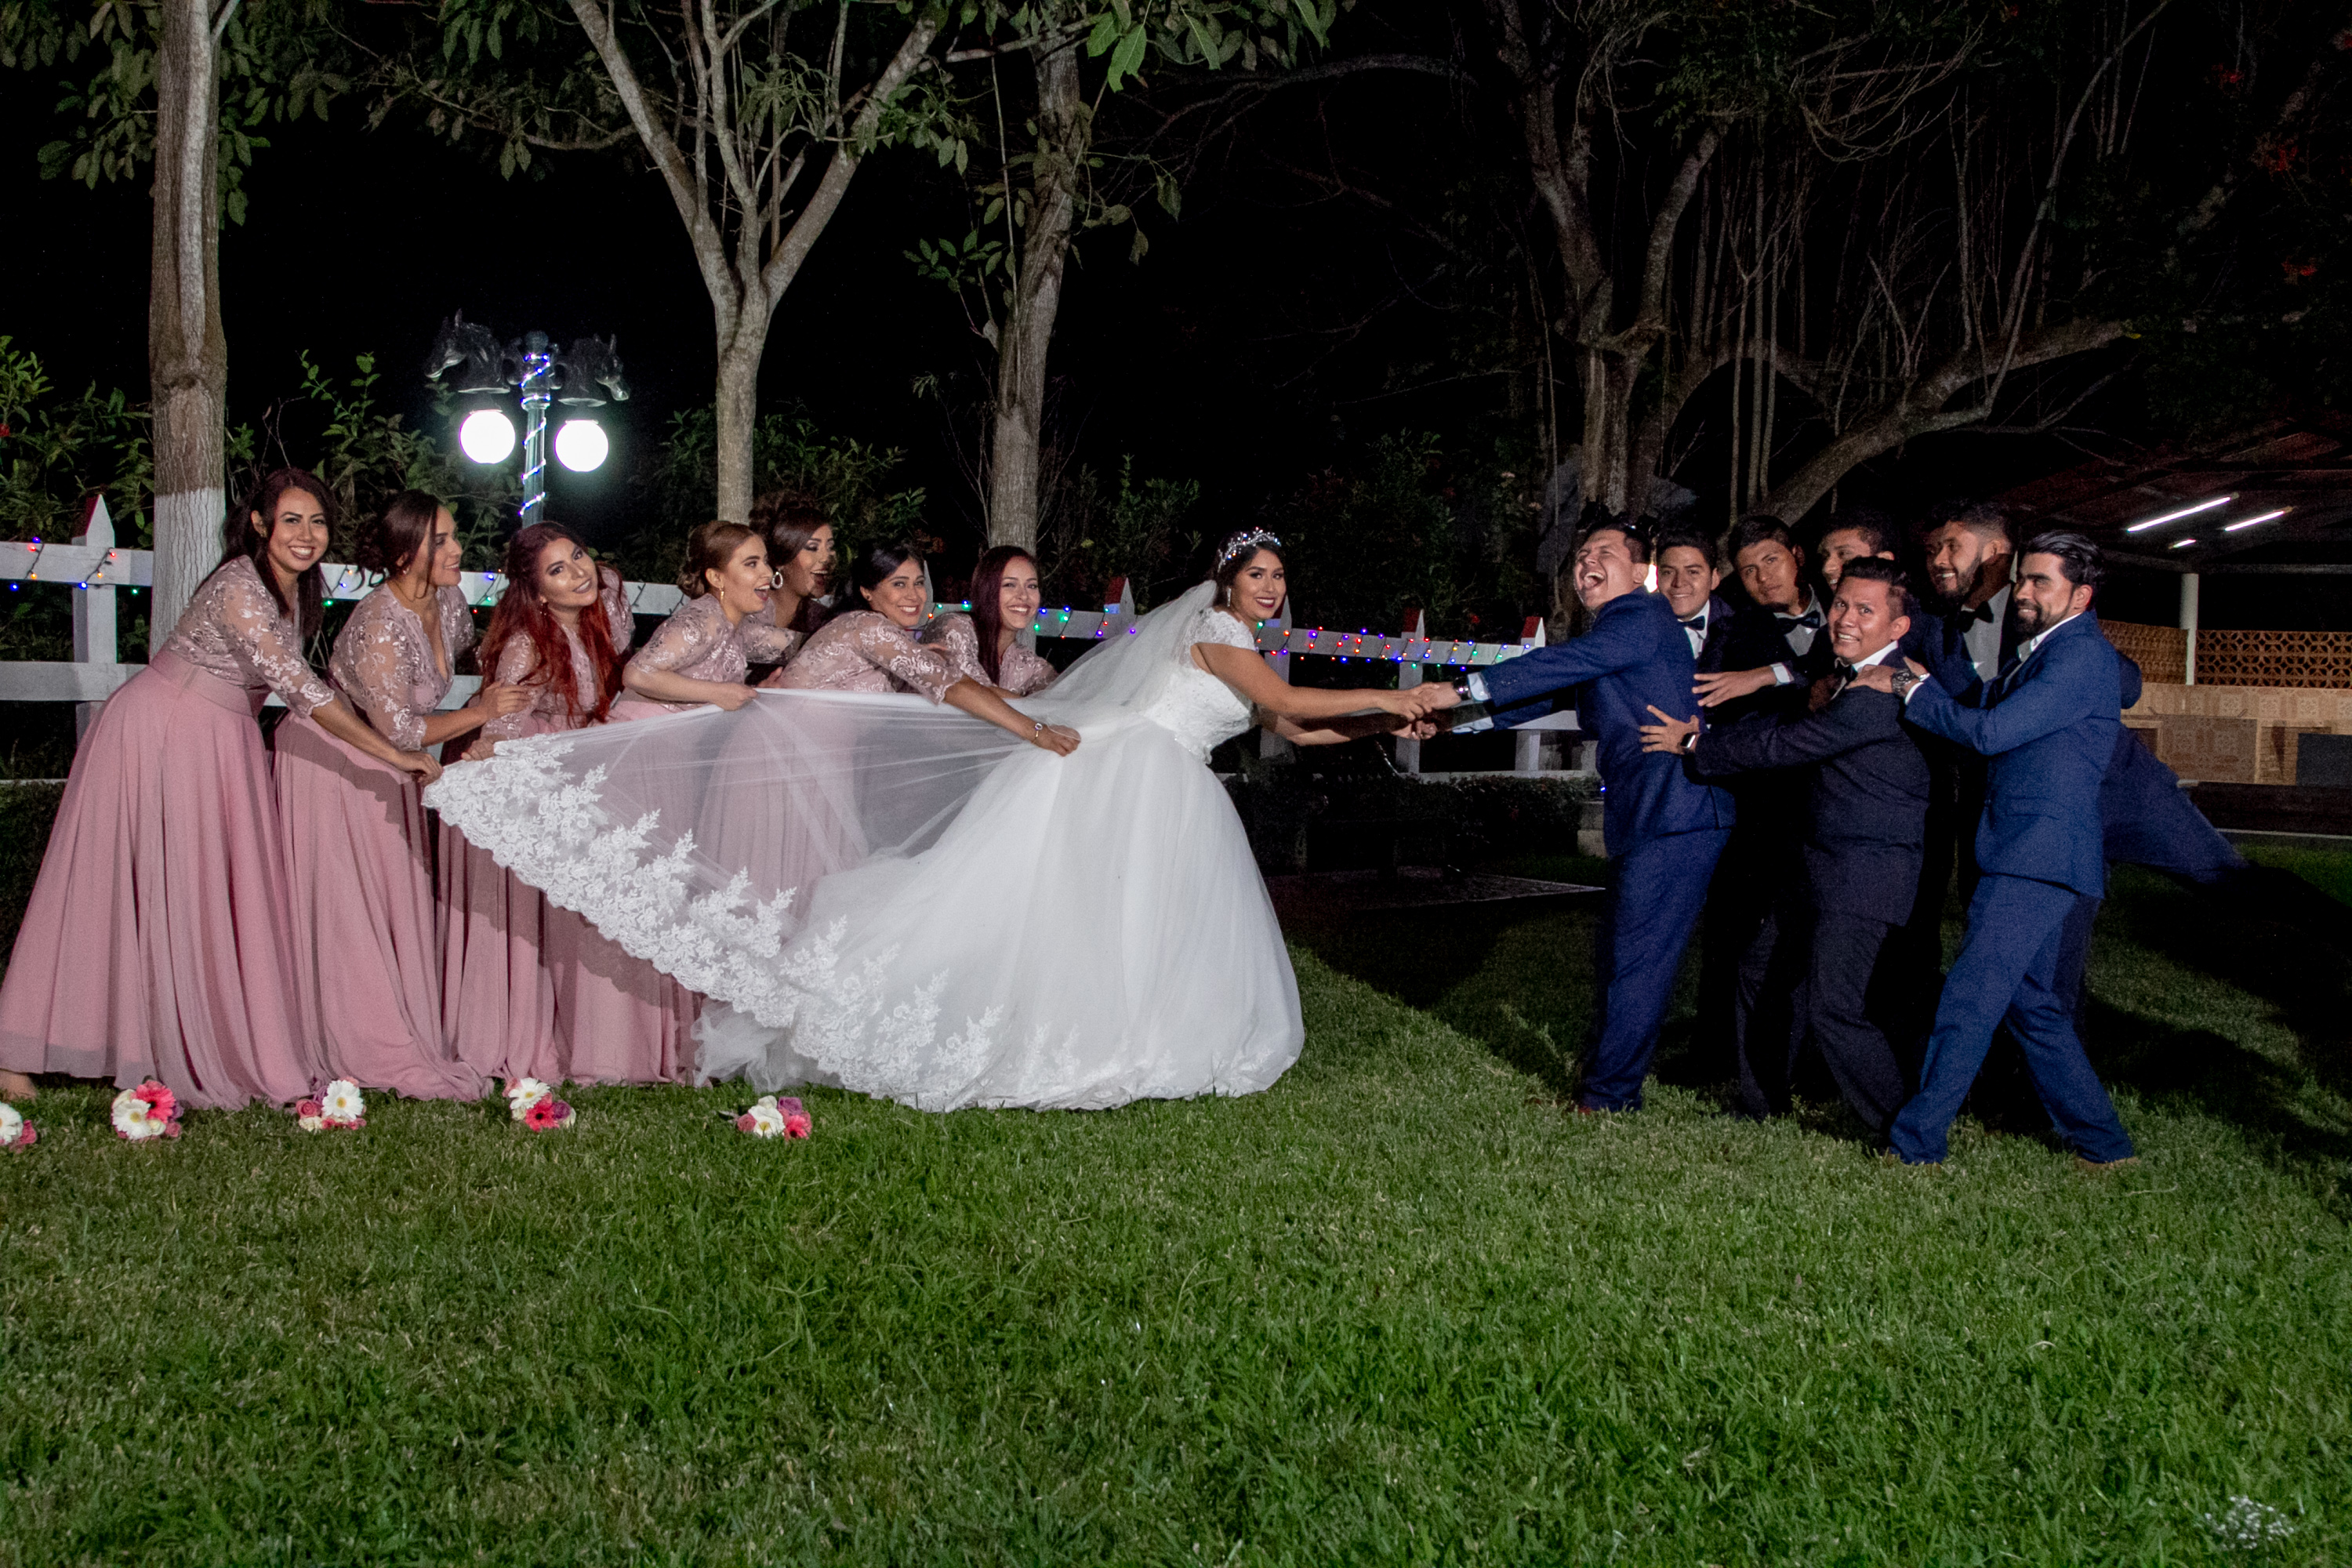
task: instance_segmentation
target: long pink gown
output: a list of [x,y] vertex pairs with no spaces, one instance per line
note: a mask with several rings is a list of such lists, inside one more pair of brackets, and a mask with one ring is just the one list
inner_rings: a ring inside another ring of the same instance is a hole
[[[331,1075],[415,1098],[478,1099],[487,1089],[482,1074],[456,1056],[445,1029],[433,854],[419,781],[332,736],[310,719],[289,717],[274,735],[278,813],[291,876],[298,984],[306,1030],[318,1041]],[[444,654],[437,660],[422,620],[385,586],[363,598],[339,636],[328,668],[333,683],[378,732],[405,752],[424,748],[426,721],[450,689],[456,658],[477,640],[474,622],[460,589],[441,588],[434,605]]]
[[237,559],[207,577],[153,660],[110,699],[79,750],[0,994],[0,1068],[133,1084],[153,1076],[190,1107],[232,1109],[255,1101],[291,1102],[324,1082],[323,1062],[301,1024],[284,847],[275,812],[268,756],[255,719],[273,689],[299,719],[334,696],[302,658],[300,635],[248,560]]
[[[634,958],[577,915],[553,906],[445,824],[440,865],[445,1026],[459,1058],[478,1072],[504,1079],[631,1083],[684,1081],[692,1068],[690,1029],[698,1004],[694,995],[644,961]],[[496,742],[570,729],[560,687],[550,681],[529,709],[488,721],[467,755],[484,756]],[[635,628],[618,574],[605,568],[602,608],[616,647],[627,647]],[[573,689],[583,710],[594,707],[595,668],[576,630],[568,630]],[[533,672],[536,655],[527,639],[515,639],[504,648],[491,679],[520,683]]]
[[981,661],[978,627],[971,615],[954,612],[936,618],[921,634],[921,645],[939,649],[951,660],[961,677],[993,686],[1015,697],[1033,695],[1051,685],[1058,673],[1048,660],[1016,642],[1003,651],[997,678],[991,679]]

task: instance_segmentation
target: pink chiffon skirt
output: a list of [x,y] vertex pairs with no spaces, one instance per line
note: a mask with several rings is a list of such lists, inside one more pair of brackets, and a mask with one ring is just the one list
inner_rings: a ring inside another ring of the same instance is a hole
[[0,1068],[110,1080],[124,1088],[153,1076],[190,1107],[231,1109],[257,1100],[290,1102],[324,1082],[323,1064],[301,1026],[289,911],[289,876],[256,705],[246,690],[165,653],[112,696],[79,747],[0,994]]
[[486,1092],[485,1079],[451,1051],[445,1030],[431,837],[415,777],[355,749],[306,719],[289,717],[274,737],[277,802],[290,875],[297,988],[306,1030],[318,1042],[330,1075],[414,1098],[474,1099]]
[[686,1082],[691,1075],[694,1045],[691,1034],[701,999],[646,962],[633,957],[577,914],[557,908],[446,825],[441,828],[440,874],[444,1026],[459,1059],[478,1073],[498,1078],[621,1083]]

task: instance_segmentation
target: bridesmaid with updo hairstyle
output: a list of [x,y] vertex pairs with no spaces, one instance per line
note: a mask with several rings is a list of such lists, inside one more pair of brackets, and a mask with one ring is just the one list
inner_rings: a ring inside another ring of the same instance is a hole
[[1021,633],[1032,626],[1042,601],[1041,577],[1033,556],[1017,546],[998,546],[982,554],[971,584],[971,611],[940,616],[922,634],[920,642],[946,653],[962,676],[996,688],[1008,697],[1029,696],[1048,687],[1058,674],[1049,662],[1018,641]]
[[[485,1076],[594,1082],[658,1082],[682,1079],[690,1065],[694,998],[675,983],[500,868],[491,857],[444,825],[440,855],[444,1023],[458,1059]],[[622,690],[622,670],[635,626],[619,574],[592,559],[582,539],[561,524],[543,522],[521,529],[509,544],[502,569],[506,587],[483,640],[479,659],[492,679],[530,692],[528,704],[486,721],[467,758],[488,757],[501,742],[602,723]]]
[[625,694],[613,704],[612,717],[616,720],[661,716],[709,704],[731,712],[752,700],[752,689],[743,682],[751,663],[781,663],[800,639],[762,616],[775,591],[764,538],[748,525],[711,521],[692,531],[679,583],[688,598],[627,661],[622,674]]
[[[289,867],[298,986],[304,1025],[324,1056],[328,1075],[415,1098],[476,1098],[485,1090],[481,1076],[455,1057],[445,1031],[431,837],[416,779],[330,734],[313,720],[289,715],[274,734],[278,816]],[[438,711],[477,634],[460,584],[460,552],[451,512],[431,495],[409,489],[359,531],[355,563],[384,579],[355,607],[335,643],[329,665],[330,680],[379,736],[404,752],[420,752],[471,733],[488,719],[519,710],[532,700],[522,688],[490,682],[459,710]]]
[[768,559],[773,573],[773,589],[769,605],[752,619],[778,628],[787,640],[786,658],[825,621],[824,596],[832,591],[836,574],[836,550],[834,525],[812,499],[792,492],[774,492],[755,501],[751,525],[765,538]]
[[125,1088],[155,1077],[186,1106],[233,1109],[254,1101],[293,1102],[324,1081],[324,1064],[302,1019],[287,862],[267,752],[256,717],[273,690],[294,715],[381,765],[431,782],[440,768],[425,752],[399,748],[372,729],[307,665],[302,649],[321,621],[320,562],[330,541],[331,492],[307,471],[281,468],[226,520],[224,554],[150,663],[110,699],[79,747],[0,994],[0,1097],[28,1098],[36,1071],[110,1080]]

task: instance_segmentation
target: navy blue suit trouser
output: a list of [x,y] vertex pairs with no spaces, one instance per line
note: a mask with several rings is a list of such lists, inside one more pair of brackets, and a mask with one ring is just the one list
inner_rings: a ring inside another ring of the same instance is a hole
[[1595,955],[1602,998],[1595,1042],[1583,1072],[1579,1102],[1601,1111],[1638,1109],[1643,1100],[1642,1088],[1657,1046],[1659,1031],[1687,944],[1698,920],[1714,869],[1728,835],[1728,829],[1707,829],[1639,841],[1611,859],[1603,921]]
[[1921,1073],[1921,1089],[1895,1118],[1889,1142],[1906,1163],[1936,1162],[1946,1157],[1948,1129],[1981,1068],[1996,1028],[2005,1023],[2021,1047],[2039,1098],[2062,1140],[2089,1161],[2103,1163],[2130,1156],[2134,1148],[2083,1049],[2073,1021],[2076,977],[2068,974],[2069,929],[2085,930],[2099,900],[2058,884],[1986,872],[1970,901],[1966,939],[1945,984]]

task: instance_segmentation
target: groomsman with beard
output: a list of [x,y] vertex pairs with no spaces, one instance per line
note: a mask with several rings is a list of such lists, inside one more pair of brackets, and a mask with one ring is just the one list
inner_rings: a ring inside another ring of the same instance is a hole
[[1593,624],[1582,637],[1518,656],[1433,691],[1433,710],[1471,702],[1489,703],[1491,714],[1454,727],[1464,731],[1523,723],[1549,712],[1554,693],[1577,686],[1579,722],[1597,734],[1605,794],[1604,834],[1612,859],[1597,962],[1601,995],[1594,1043],[1588,1051],[1579,1091],[1580,1110],[1637,1110],[1672,987],[1734,814],[1727,795],[1690,779],[1676,758],[1643,753],[1640,730],[1653,704],[1686,704],[1695,669],[1689,638],[1664,598],[1643,588],[1650,546],[1631,525],[1611,522],[1589,530],[1573,557],[1572,583]]
[[1903,577],[1891,560],[1850,555],[1843,562],[1827,623],[1834,668],[1815,688],[1822,695],[1813,713],[1795,722],[1701,731],[1698,722],[1652,710],[1661,722],[1643,731],[1649,748],[1687,755],[1702,778],[1723,778],[1777,769],[1803,783],[1808,805],[1803,850],[1807,951],[1803,1029],[1792,1035],[1784,1058],[1766,1064],[1761,1042],[1750,1041],[1751,1076],[1774,1089],[1772,1110],[1785,1110],[1798,1048],[1809,1036],[1854,1113],[1881,1139],[1909,1094],[1912,997],[1924,977],[1900,936],[1910,913],[1920,866],[1928,795],[1928,769],[1895,696],[1856,684],[1855,674],[1894,657],[1910,626]]
[[1945,983],[1916,1095],[1901,1110],[1891,1129],[1891,1148],[1906,1163],[1935,1163],[1946,1157],[1948,1128],[2003,1023],[2022,1049],[2034,1086],[2055,1130],[2086,1168],[2105,1169],[2134,1158],[2132,1145],[2081,1047],[2065,974],[2069,929],[2087,931],[2105,885],[2099,793],[2120,729],[2121,662],[2090,609],[2104,569],[2099,549],[2081,535],[2053,531],[2027,542],[2014,586],[2018,649],[1983,689],[1981,706],[1966,706],[1916,659],[1899,672],[1885,663],[1855,671],[1854,683],[1904,699],[1909,721],[1987,760],[1986,802],[1974,845],[1979,871],[1961,952]]

